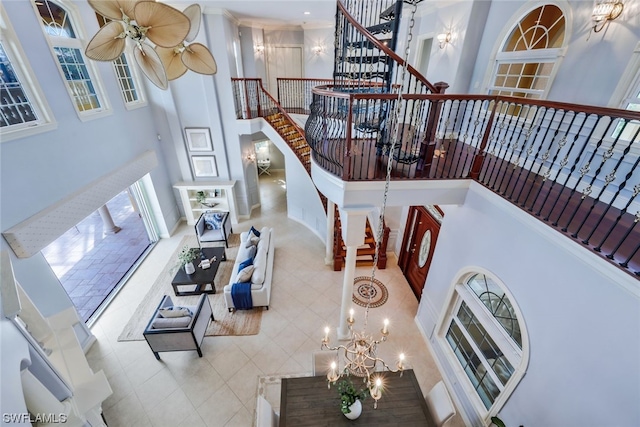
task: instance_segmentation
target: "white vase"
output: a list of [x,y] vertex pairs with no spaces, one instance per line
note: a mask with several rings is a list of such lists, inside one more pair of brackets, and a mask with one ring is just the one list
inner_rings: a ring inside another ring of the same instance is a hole
[[349,407],[350,411],[349,413],[344,414],[348,419],[353,420],[357,419],[361,414],[362,412],[362,405],[361,401],[358,399]]
[[193,274],[195,271],[195,267],[193,263],[194,262],[189,262],[184,265],[185,273],[188,274]]

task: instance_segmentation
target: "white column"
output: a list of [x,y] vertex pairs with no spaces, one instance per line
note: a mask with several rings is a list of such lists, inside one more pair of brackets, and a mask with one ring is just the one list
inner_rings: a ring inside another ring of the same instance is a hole
[[344,272],[343,285],[343,289],[340,314],[340,325],[338,331],[338,340],[344,340],[349,339],[348,323],[347,322],[350,308],[352,308],[352,296],[357,254],[357,248],[364,244],[365,234],[365,229],[367,214],[374,208],[371,206],[346,206],[340,210],[342,237],[347,249]]
[[333,254],[334,238],[335,212],[335,204],[327,199],[327,223],[326,230],[327,228],[326,248],[325,263],[328,265],[332,265],[334,261],[333,259],[334,253]]
[[115,225],[108,209],[106,205],[102,205],[98,210],[103,222],[103,230],[105,234],[114,234],[120,232],[121,228]]
[[352,299],[357,251],[358,246],[347,246],[343,282],[343,289],[341,302],[340,321],[340,325],[337,334],[339,340],[346,340],[350,338],[347,320],[349,311],[352,306]]

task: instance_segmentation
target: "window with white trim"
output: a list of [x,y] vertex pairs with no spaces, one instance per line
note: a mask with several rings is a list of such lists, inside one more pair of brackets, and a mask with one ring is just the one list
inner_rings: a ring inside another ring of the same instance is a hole
[[1,140],[6,141],[51,129],[54,124],[52,114],[40,90],[19,42],[4,10],[0,4],[0,28],[1,32],[0,45],[0,126]]
[[[125,105],[129,108],[133,108],[146,105],[146,103],[138,75],[137,70],[129,65],[132,62],[126,50],[112,63]],[[101,27],[111,21],[111,20],[96,13],[97,20]]]
[[78,26],[74,25],[71,6],[64,8],[59,4],[50,0],[34,0],[34,4],[40,16],[43,29],[57,61],[61,73],[66,83],[68,91],[73,101],[75,107],[81,118],[85,118],[98,112],[102,112],[107,109],[103,103],[104,96],[95,82],[93,64],[87,63],[82,50],[83,46],[79,35]]
[[38,120],[37,114],[32,106],[31,102],[26,94],[22,84],[18,78],[4,48],[2,41],[0,41],[0,87],[1,105],[0,126],[3,127],[23,125],[27,125]]
[[467,390],[473,390],[473,395],[469,396],[481,417],[486,417],[497,412],[523,376],[523,352],[528,350],[528,344],[523,342],[523,327],[518,315],[519,311],[507,294],[503,286],[487,274],[474,272],[465,275],[455,289],[451,309],[445,318],[442,331],[443,343],[459,376],[458,380],[465,385]]
[[565,40],[565,29],[566,21],[563,13],[558,6],[547,4],[538,7],[526,14],[512,29],[504,41],[501,50],[496,56],[496,61],[489,89],[489,94],[496,95],[513,96],[532,99],[540,99],[545,97],[550,86],[555,66]]

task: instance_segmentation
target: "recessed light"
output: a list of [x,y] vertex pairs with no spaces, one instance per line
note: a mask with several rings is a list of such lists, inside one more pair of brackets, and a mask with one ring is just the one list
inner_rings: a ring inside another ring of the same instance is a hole
[[305,15],[309,15],[312,13],[308,11],[305,11],[304,13]]

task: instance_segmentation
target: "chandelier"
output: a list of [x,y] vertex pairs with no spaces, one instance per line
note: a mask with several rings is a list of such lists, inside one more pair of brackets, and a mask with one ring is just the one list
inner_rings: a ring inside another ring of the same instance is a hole
[[[390,121],[390,126],[392,130],[386,168],[386,175],[382,206],[380,210],[376,238],[376,248],[367,292],[368,298],[365,308],[364,322],[362,331],[357,333],[354,329],[354,310],[350,308],[347,323],[350,337],[345,345],[329,346],[329,339],[330,327],[325,327],[321,346],[321,350],[337,351],[339,360],[331,362],[327,375],[329,389],[341,377],[351,375],[362,378],[371,396],[374,400],[374,409],[376,409],[378,401],[382,396],[384,386],[382,376],[377,373],[383,371],[402,374],[404,369],[405,357],[404,353],[400,353],[395,364],[391,366],[377,355],[378,345],[386,341],[389,335],[389,320],[385,319],[378,339],[366,332],[371,299],[373,294],[375,275],[383,233],[384,217],[391,178],[393,163],[393,153],[401,137],[400,119],[402,112],[403,88],[407,87],[405,83],[407,67],[402,67],[402,71],[396,74],[396,83],[400,88],[397,92],[397,98],[394,114]],[[409,48],[417,5],[421,0],[408,2],[413,5],[410,23],[407,29],[407,38],[404,61],[408,64]],[[344,366],[340,369],[339,362],[342,357]]]
[[[355,321],[353,308],[347,320],[350,334],[350,339],[346,344],[333,347],[329,346],[329,327],[325,327],[325,334],[320,348],[333,351],[338,351],[338,355],[342,355],[345,363],[343,369],[338,369],[338,361],[332,361],[327,375],[328,387],[335,383],[339,378],[345,375],[351,375],[362,378],[371,396],[374,400],[374,409],[377,409],[377,401],[382,397],[383,383],[381,377],[374,373],[383,370],[403,374],[405,354],[400,352],[396,366],[392,368],[382,359],[377,356],[377,345],[387,340],[389,333],[389,321],[385,318],[381,332],[381,338],[376,340],[364,330],[356,333],[353,328]],[[365,328],[368,311],[365,317]]]
[[[198,4],[191,5],[182,12],[166,4],[143,0],[88,0],[90,6],[99,14],[109,20],[94,36],[85,49],[87,57],[99,61],[115,61],[122,55],[128,42],[132,47],[134,59],[145,75],[153,84],[162,89],[167,89],[169,81],[182,76],[188,69],[201,74],[212,75],[217,72],[216,62],[207,47],[199,43],[189,43],[195,39],[199,30],[201,15],[201,10]],[[150,45],[148,41],[152,41],[155,46]]]

